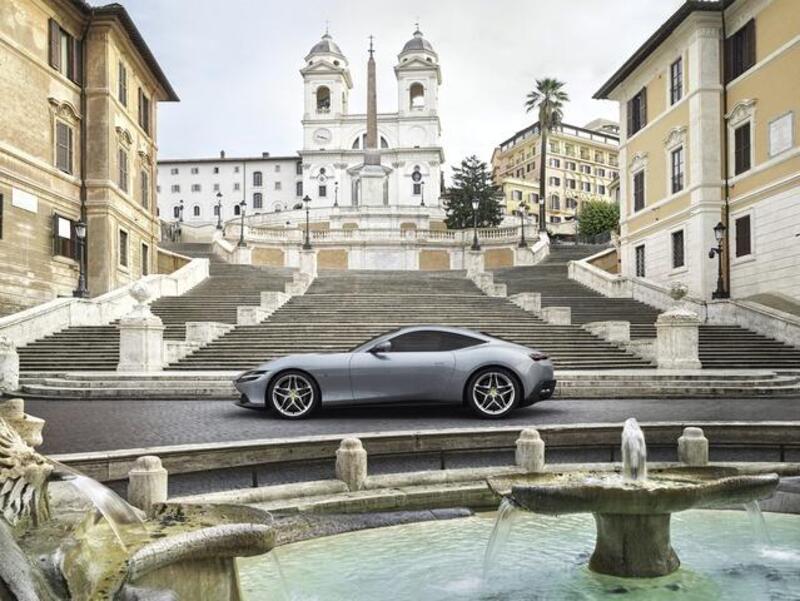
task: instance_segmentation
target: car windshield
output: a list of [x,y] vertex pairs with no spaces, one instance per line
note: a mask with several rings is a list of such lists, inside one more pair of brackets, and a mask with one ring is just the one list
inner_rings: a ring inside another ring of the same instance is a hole
[[376,341],[386,336],[400,331],[398,327],[397,329],[390,330],[382,333],[372,338],[358,344],[354,347],[347,352],[352,352],[356,351],[360,348],[370,345]]

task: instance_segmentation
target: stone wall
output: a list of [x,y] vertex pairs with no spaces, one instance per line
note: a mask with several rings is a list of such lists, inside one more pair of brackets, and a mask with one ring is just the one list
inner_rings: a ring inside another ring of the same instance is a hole
[[252,265],[263,265],[275,267],[283,267],[285,264],[285,254],[283,250],[279,248],[274,248],[254,247],[252,255]]
[[319,269],[331,269],[344,270],[348,269],[348,252],[344,249],[324,249],[319,251],[317,256]]
[[171,274],[190,262],[191,258],[187,257],[158,248],[157,251],[157,273],[162,274]]
[[602,254],[598,254],[588,260],[590,264],[611,274],[619,274],[618,252],[614,249],[610,249],[607,253]]
[[449,253],[445,250],[421,250],[419,254],[419,269],[425,271],[443,271],[451,269]]
[[494,269],[514,266],[514,256],[512,248],[489,248],[485,250],[485,269],[490,270]]

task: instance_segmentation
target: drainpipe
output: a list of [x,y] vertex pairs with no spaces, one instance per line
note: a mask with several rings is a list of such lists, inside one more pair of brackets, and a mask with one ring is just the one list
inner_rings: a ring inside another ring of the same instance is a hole
[[87,84],[87,61],[88,51],[87,36],[93,21],[94,11],[89,12],[88,20],[82,31],[81,40],[81,58],[80,109],[81,113],[80,134],[80,216],[80,220],[86,225],[86,235],[80,243],[83,247],[80,259],[82,263],[81,268],[84,274],[84,279],[88,283],[88,243],[91,230],[88,226],[86,206],[87,196],[86,178],[88,146],[87,141],[87,96],[86,92]]
[[731,282],[730,267],[731,263],[730,242],[730,221],[729,210],[730,196],[729,173],[729,149],[728,106],[728,99],[726,75],[727,62],[726,49],[726,33],[725,2],[720,2],[721,24],[721,34],[722,38],[721,49],[722,102],[723,144],[723,162],[724,202],[722,220],[725,227],[724,242],[724,271],[723,276],[725,284],[725,290],[730,298]]

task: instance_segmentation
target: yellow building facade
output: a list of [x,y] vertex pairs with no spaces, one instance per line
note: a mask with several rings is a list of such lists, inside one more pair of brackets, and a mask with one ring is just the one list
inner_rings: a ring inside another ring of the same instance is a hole
[[[610,186],[618,175],[618,126],[614,122],[598,119],[583,128],[565,124],[548,134],[546,177],[545,216],[548,230],[557,234],[575,234],[575,218],[583,201],[598,199],[614,202]],[[507,213],[517,209],[521,198],[528,205],[533,223],[538,221],[539,179],[541,141],[538,122],[503,141],[494,151],[492,157],[493,176],[495,183],[503,189]]]
[[[623,274],[664,283],[684,281],[692,294],[708,300],[718,291],[739,299],[768,293],[800,298],[800,130],[797,117],[800,106],[800,2],[789,0],[724,0],[716,2],[687,2],[620,68],[595,96],[619,101],[622,130],[620,153],[621,243],[620,249]],[[722,240],[722,281],[718,283],[719,261],[708,252],[718,245],[713,228],[720,222],[726,227]]]
[[[81,259],[85,262],[86,285],[91,296],[96,296],[156,270],[158,233],[155,186],[156,162],[157,102],[178,99],[126,11],[118,4],[95,8],[80,0],[5,0],[0,3],[0,89],[5,105],[0,115],[0,316],[62,296],[70,296],[78,286]],[[86,224],[85,244],[80,237],[81,223]]]

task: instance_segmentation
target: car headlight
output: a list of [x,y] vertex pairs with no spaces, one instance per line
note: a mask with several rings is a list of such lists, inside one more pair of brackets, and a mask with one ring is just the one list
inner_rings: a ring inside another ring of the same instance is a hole
[[265,374],[268,373],[268,370],[251,370],[243,373],[236,379],[237,383],[247,382],[256,380],[260,378]]
[[549,359],[548,355],[538,352],[534,352],[529,355],[530,358],[535,362],[543,361]]

